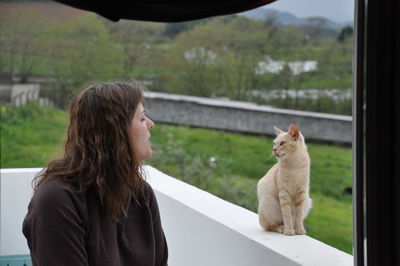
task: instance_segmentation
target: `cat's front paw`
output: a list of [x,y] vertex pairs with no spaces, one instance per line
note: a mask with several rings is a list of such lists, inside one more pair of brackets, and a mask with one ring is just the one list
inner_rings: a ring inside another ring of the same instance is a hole
[[303,228],[296,228],[295,233],[298,235],[305,235],[306,234],[306,230]]
[[295,230],[293,229],[286,229],[285,227],[284,232],[284,234],[288,236],[291,236],[295,234]]

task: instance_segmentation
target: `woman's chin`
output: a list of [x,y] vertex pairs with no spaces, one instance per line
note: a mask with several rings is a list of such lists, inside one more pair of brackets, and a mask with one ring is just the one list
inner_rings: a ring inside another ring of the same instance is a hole
[[152,153],[153,155],[151,148],[144,157],[146,157],[142,160],[150,159],[152,157]]

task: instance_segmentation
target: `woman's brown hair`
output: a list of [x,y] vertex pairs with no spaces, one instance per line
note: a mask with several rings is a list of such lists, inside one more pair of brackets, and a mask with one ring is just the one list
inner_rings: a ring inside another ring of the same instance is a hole
[[47,180],[54,177],[61,178],[75,191],[84,192],[90,187],[94,187],[100,200],[105,207],[109,215],[114,221],[118,221],[127,215],[125,210],[127,202],[132,196],[137,199],[138,193],[142,190],[144,183],[140,169],[140,162],[136,159],[131,146],[135,140],[129,141],[129,129],[135,112],[143,97],[143,92],[139,85],[124,83],[106,83],[93,85],[79,93],[72,99],[70,107],[70,122],[67,131],[67,138],[65,146],[65,152],[63,158],[51,161],[48,165],[35,179],[35,189]]

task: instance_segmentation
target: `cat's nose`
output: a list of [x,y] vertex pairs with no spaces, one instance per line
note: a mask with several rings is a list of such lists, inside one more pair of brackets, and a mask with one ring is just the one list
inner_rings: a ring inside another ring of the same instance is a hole
[[275,148],[273,148],[273,150],[275,153],[277,149]]

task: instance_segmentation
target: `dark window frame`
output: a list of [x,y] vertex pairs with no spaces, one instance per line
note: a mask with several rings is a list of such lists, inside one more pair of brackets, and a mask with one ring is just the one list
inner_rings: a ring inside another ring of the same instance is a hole
[[353,140],[353,174],[354,196],[353,200],[354,216],[353,225],[354,229],[353,252],[355,265],[400,265],[400,114],[400,23],[400,5],[398,0],[356,0],[355,11],[355,36],[354,71],[353,124],[354,133]]

